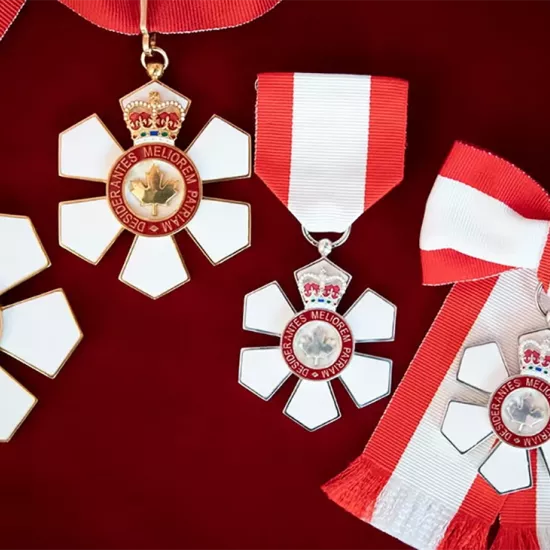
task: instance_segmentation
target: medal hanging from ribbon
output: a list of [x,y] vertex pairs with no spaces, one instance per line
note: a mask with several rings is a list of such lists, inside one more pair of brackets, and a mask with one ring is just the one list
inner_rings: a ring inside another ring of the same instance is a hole
[[[354,346],[367,342],[390,341],[394,339],[396,307],[371,289],[365,291],[345,314],[339,314],[337,308],[351,279],[350,275],[327,258],[333,248],[344,243],[354,221],[403,179],[408,83],[397,79],[365,76],[292,73],[288,74],[261,74],[258,80],[256,157],[255,171],[300,222],[306,239],[318,248],[321,258],[294,272],[304,309],[297,312],[276,281],[246,295],[244,310],[244,329],[280,337],[279,346],[263,348],[246,348],[241,350],[239,382],[262,399],[269,400],[288,378],[294,375],[299,379],[284,410],[285,414],[308,430],[316,430],[338,419],[340,412],[330,382],[338,377],[358,407],[363,407],[388,395],[391,390],[391,360],[359,353]],[[312,236],[314,232],[343,234],[336,240],[322,239],[318,241]]]
[[152,298],[158,298],[187,282],[190,278],[173,235],[185,229],[211,262],[215,266],[250,246],[250,206],[245,203],[203,197],[203,184],[249,177],[251,170],[251,140],[249,135],[218,116],[213,116],[185,152],[174,145],[191,103],[189,99],[159,81],[168,65],[168,57],[147,30],[147,0],[141,0],[143,51],[140,59],[152,81],[119,100],[123,116],[133,141],[133,147],[124,151],[96,114],[92,115],[61,134],[59,142],[59,172],[61,176],[103,182],[106,186],[106,193],[95,198],[62,202],[59,209],[59,236],[61,246],[94,265],[98,263],[123,230],[128,230],[136,236],[120,275],[121,281]]
[[549,235],[550,221],[550,197],[533,179],[511,164],[488,153],[463,144],[455,144],[428,199],[420,243],[425,284],[456,283],[431,328],[363,454],[350,467],[323,488],[329,497],[353,514],[416,548],[485,549],[489,530],[500,513],[500,528],[492,549],[550,549],[550,333],[546,291],[550,273]]

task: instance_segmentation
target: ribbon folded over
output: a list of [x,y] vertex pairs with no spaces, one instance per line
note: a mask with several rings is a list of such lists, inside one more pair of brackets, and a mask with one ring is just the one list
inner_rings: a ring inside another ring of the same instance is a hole
[[362,75],[293,73],[267,73],[258,76],[257,125],[255,171],[307,230],[313,232],[343,232],[366,210],[403,180],[406,130],[408,82],[399,79]]
[[494,438],[484,441],[466,454],[460,454],[440,432],[449,400],[484,404],[488,398],[457,380],[457,372],[465,348],[493,341],[498,343],[504,360],[514,375],[518,370],[518,336],[544,327],[544,319],[536,305],[535,296],[539,280],[548,285],[548,231],[550,216],[550,199],[544,190],[518,168],[487,152],[457,142],[437,179],[427,204],[421,239],[421,248],[424,282],[428,284],[458,283],[452,289],[363,453],[343,472],[322,488],[331,499],[359,518],[419,549],[473,550],[486,548],[489,529],[500,514],[500,528],[492,549],[550,549],[550,476],[540,454],[531,453],[532,488],[506,496],[499,495],[477,471],[490,452]]
[[[263,15],[275,7],[282,0],[151,0],[149,4],[148,24],[150,32],[173,33],[183,33],[223,29],[243,25]],[[138,0],[59,0],[79,15],[98,26],[113,31],[125,34],[139,34],[140,9]],[[0,40],[25,3],[25,0],[1,0],[0,5]]]
[[454,147],[436,180],[428,200],[420,240],[424,284],[440,284],[478,279],[499,274],[514,268],[524,268],[536,270],[546,289],[550,280],[550,246],[548,237],[550,225],[550,200],[547,194],[533,179],[518,168],[497,156],[458,142]]

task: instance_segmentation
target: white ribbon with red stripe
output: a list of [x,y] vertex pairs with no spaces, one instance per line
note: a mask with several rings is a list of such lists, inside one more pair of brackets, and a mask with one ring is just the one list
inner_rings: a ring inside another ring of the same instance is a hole
[[258,87],[256,153],[255,171],[309,232],[343,232],[368,208],[400,182],[403,176],[407,109],[407,82],[398,79],[355,75],[293,73],[269,73],[259,75]]
[[429,284],[456,283],[439,313],[363,454],[348,469],[323,487],[329,497],[353,514],[409,544],[420,549],[474,550],[486,548],[489,530],[500,513],[500,529],[492,548],[502,550],[513,548],[533,550],[550,548],[550,477],[539,456],[533,458],[534,487],[508,496],[499,495],[477,472],[492,447],[489,439],[462,456],[440,432],[449,400],[483,404],[487,397],[457,381],[457,372],[464,348],[495,341],[499,344],[505,362],[515,375],[518,370],[517,336],[543,327],[544,320],[535,303],[538,281],[548,284],[548,221],[550,217],[550,199],[544,190],[522,171],[498,157],[463,144],[455,144],[437,180],[427,205],[421,240],[424,281]]

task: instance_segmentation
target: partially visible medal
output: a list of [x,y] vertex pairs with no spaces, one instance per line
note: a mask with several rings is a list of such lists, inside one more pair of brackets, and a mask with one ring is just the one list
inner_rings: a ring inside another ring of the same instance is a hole
[[[241,350],[239,383],[263,399],[268,401],[292,374],[299,379],[283,413],[311,432],[339,419],[340,411],[330,384],[334,379],[340,380],[358,407],[363,407],[389,395],[391,388],[391,360],[356,352],[356,344],[394,340],[396,307],[374,291],[367,289],[343,315],[337,309],[352,276],[328,259],[332,249],[346,242],[353,221],[401,181],[403,174],[407,103],[407,83],[397,79],[347,75],[303,74],[261,74],[258,83],[256,172],[301,223],[305,237],[318,248],[321,258],[294,272],[304,309],[297,312],[276,281],[247,294],[244,306],[244,329],[280,337],[279,345],[265,348],[246,348]],[[336,240],[322,239],[318,241],[312,236],[313,232],[343,234]]]
[[533,477],[529,449],[540,449],[545,465],[550,465],[550,327],[550,313],[541,305],[542,285],[538,284],[536,301],[546,320],[547,327],[521,336],[518,341],[519,374],[515,372],[515,364],[507,367],[497,342],[490,342],[466,348],[461,359],[457,375],[457,381],[485,393],[487,404],[480,404],[453,400],[449,402],[441,428],[442,433],[459,452],[464,454],[488,439],[492,439],[491,450],[479,468],[479,474],[501,495],[533,487]]
[[[82,334],[66,297],[62,289],[56,289],[10,305],[3,305],[0,309],[0,351],[14,358],[50,378],[55,378],[82,338]],[[21,216],[0,215],[0,295],[29,279],[50,266],[48,257],[29,218]],[[0,442],[8,442],[36,404],[37,399],[0,366]]]
[[249,135],[218,116],[213,116],[186,151],[179,150],[174,144],[191,103],[189,99],[159,81],[168,65],[168,57],[149,34],[146,26],[147,0],[141,0],[143,44],[142,63],[151,78],[150,82],[119,100],[134,146],[124,152],[96,114],[92,115],[61,134],[59,142],[59,174],[64,177],[100,181],[106,185],[106,195],[90,199],[62,202],[59,209],[59,233],[60,245],[90,263],[97,264],[124,229],[135,234],[134,242],[120,274],[121,281],[152,298],[157,298],[184,284],[190,278],[174,238],[175,234],[185,229],[213,264],[220,263],[250,246],[250,206],[246,203],[217,199],[203,198],[203,183],[250,177],[251,170],[251,140]]

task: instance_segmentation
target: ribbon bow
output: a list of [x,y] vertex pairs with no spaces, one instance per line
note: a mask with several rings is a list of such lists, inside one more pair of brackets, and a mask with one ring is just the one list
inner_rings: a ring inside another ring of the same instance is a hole
[[455,144],[438,176],[428,200],[420,238],[421,258],[425,284],[434,285],[481,279],[519,268],[535,270],[546,291],[550,282],[550,246],[548,237],[550,226],[550,197],[540,185],[521,170],[510,163],[490,153],[462,143]]

